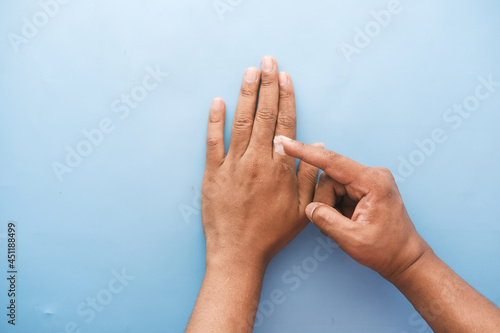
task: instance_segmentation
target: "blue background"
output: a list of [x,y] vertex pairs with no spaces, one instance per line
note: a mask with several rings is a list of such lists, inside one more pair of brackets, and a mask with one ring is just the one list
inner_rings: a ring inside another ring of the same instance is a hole
[[[452,268],[492,301],[500,305],[500,224],[499,129],[500,87],[455,129],[443,117],[447,109],[473,95],[481,77],[500,81],[500,2],[493,0],[474,1],[454,0],[401,0],[401,10],[365,47],[348,59],[342,51],[342,42],[353,45],[357,29],[374,20],[370,12],[387,9],[387,1],[299,1],[233,0],[230,9],[219,15],[212,0],[161,1],[157,0],[75,0],[63,5],[28,42],[12,47],[12,34],[22,35],[23,16],[30,20],[42,8],[36,0],[0,3],[0,276],[6,276],[6,230],[8,221],[16,221],[18,231],[18,315],[15,329],[6,323],[7,280],[0,281],[1,332],[65,332],[65,325],[76,325],[81,332],[183,332],[197,295],[204,273],[204,240],[199,211],[199,193],[204,165],[204,144],[207,113],[212,97],[223,97],[227,104],[226,143],[244,69],[260,65],[260,57],[270,54],[277,58],[280,69],[291,73],[297,92],[298,138],[305,142],[325,142],[328,147],[370,166],[387,166],[398,176],[401,158],[408,159],[418,148],[414,141],[430,138],[434,128],[442,128],[447,138],[398,185],[417,230]],[[260,313],[262,320],[254,332],[368,332],[401,333],[430,332],[407,301],[394,287],[338,250],[314,269],[295,291],[283,278],[284,273],[313,255],[321,233],[312,224],[271,262],[265,277],[262,300],[266,300],[274,289],[282,291],[286,301]],[[94,129],[107,117],[114,127],[79,165],[59,180],[52,167],[53,162],[65,163],[67,145],[74,149],[85,138],[81,131]],[[170,73],[124,120],[112,108],[112,103],[138,86],[151,68]],[[122,268],[133,278],[90,322],[76,312],[79,305],[99,294]]]

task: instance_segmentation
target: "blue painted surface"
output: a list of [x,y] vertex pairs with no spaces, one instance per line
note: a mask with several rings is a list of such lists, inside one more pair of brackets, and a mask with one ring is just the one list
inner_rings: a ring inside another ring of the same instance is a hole
[[[201,284],[204,268],[204,240],[199,212],[199,191],[204,165],[204,140],[208,106],[213,97],[222,96],[227,102],[229,124],[233,115],[244,68],[259,65],[261,57],[269,53],[277,58],[280,69],[290,72],[296,88],[299,139],[306,142],[325,142],[327,147],[371,166],[388,166],[399,178],[400,190],[417,229],[447,263],[488,298],[500,304],[500,254],[499,157],[500,86],[486,87],[481,80],[500,81],[499,1],[401,0],[398,8],[385,1],[308,1],[223,0],[226,11],[217,13],[213,1],[96,1],[75,1],[44,9],[54,16],[44,15],[37,0],[0,4],[0,259],[1,277],[6,276],[7,223],[14,220],[17,226],[17,327],[7,325],[7,280],[0,282],[1,332],[183,332]],[[376,274],[335,249],[324,262],[312,262],[321,232],[311,225],[269,265],[262,293],[263,306],[255,332],[369,332],[402,333],[430,332],[403,296]],[[86,157],[69,159],[73,166],[59,178],[53,168],[54,161],[66,165],[67,147],[89,153]],[[466,118],[446,110],[465,101],[476,109]],[[312,272],[305,278],[291,280],[292,265],[307,265]],[[373,12],[397,8],[391,17],[377,26]],[[269,301],[272,290],[281,290],[286,301],[270,306]],[[122,95],[133,93],[140,103],[121,101]],[[96,144],[86,145],[83,130],[90,131]],[[442,142],[427,142],[436,128]],[[363,40],[357,29],[369,29],[370,40]],[[420,152],[415,140],[427,143],[427,154]],[[23,17],[41,27],[29,28]],[[482,99],[475,106],[476,87]],[[418,166],[404,165],[403,159]]]

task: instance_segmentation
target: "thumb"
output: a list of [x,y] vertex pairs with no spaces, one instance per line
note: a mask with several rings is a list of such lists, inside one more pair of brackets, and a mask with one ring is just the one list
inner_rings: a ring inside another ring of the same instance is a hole
[[325,234],[332,238],[336,243],[345,243],[348,234],[356,225],[348,218],[343,215],[336,209],[328,205],[317,202],[311,202],[306,208],[306,214],[310,221],[316,226]]

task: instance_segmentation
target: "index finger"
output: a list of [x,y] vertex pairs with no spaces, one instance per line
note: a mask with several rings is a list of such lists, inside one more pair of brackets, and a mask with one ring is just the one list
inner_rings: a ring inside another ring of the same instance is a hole
[[321,169],[329,175],[333,179],[344,185],[348,185],[361,179],[361,177],[369,168],[335,152],[318,147],[310,145],[293,140],[282,140],[284,151],[287,155],[298,158],[307,163]]

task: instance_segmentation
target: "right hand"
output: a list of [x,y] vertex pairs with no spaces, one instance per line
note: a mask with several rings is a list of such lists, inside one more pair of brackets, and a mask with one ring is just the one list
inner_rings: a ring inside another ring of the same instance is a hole
[[385,168],[373,168],[365,166],[334,152],[292,140],[293,141],[282,141],[285,153],[323,170],[317,185],[314,199],[306,208],[307,217],[325,234],[333,239],[338,245],[343,250],[358,262],[374,270],[391,282],[418,260],[424,253],[433,251],[418,233],[409,217],[394,179],[390,171]]

